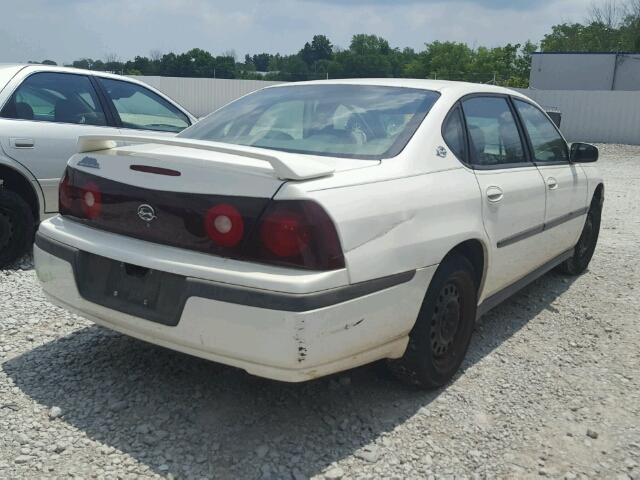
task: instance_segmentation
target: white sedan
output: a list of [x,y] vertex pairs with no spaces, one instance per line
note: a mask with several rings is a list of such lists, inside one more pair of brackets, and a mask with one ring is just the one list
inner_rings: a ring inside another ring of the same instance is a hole
[[144,132],[164,136],[177,133],[197,120],[183,108],[161,93],[136,80],[107,73],[44,65],[0,64],[0,268],[22,255],[31,245],[38,222],[58,212],[58,186],[69,158],[75,152],[78,136],[91,134],[112,135]]
[[304,381],[385,358],[398,377],[424,389],[443,385],[455,374],[465,355],[477,317],[553,267],[573,276],[586,270],[596,245],[604,195],[603,182],[594,165],[599,153],[594,146],[579,143],[569,146],[545,113],[527,97],[505,88],[443,81],[386,79],[313,82],[271,87],[238,99],[173,138],[90,136],[79,139],[78,153],[71,158],[60,191],[60,215],[42,223],[36,238],[35,259],[38,276],[51,301],[113,330],[179,351],[244,369],[252,374],[285,381]]

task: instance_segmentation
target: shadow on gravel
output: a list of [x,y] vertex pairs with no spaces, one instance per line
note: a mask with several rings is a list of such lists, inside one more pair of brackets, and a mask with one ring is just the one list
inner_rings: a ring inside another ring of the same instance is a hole
[[[333,462],[357,452],[414,415],[438,396],[439,392],[421,392],[405,388],[373,367],[365,367],[337,376],[300,384],[285,384],[252,377],[244,372],[157,347],[96,327],[89,327],[34,349],[2,365],[5,372],[25,394],[46,407],[59,406],[64,413],[61,420],[86,433],[89,438],[126,453],[159,474],[173,473],[177,477],[254,478],[290,478],[295,473],[305,477],[320,473]],[[554,310],[550,302],[569,288],[571,281],[554,274],[548,274],[484,317],[479,323],[463,369],[468,368],[496,349],[544,309]]]

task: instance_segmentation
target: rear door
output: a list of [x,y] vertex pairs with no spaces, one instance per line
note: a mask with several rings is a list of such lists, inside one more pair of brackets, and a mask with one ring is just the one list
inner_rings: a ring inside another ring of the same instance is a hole
[[521,99],[514,99],[514,104],[527,135],[532,157],[546,184],[545,242],[551,257],[558,255],[573,247],[577,241],[583,225],[587,206],[587,181],[585,173],[579,166],[570,162],[567,144],[552,121],[536,106]]
[[491,242],[491,261],[485,282],[484,295],[489,296],[521,278],[546,261],[544,251],[536,238],[543,228],[545,213],[545,186],[539,171],[530,160],[509,97],[499,95],[473,95],[463,99],[462,104],[469,140],[469,163],[474,170],[481,192],[484,227]]
[[77,137],[81,135],[102,134],[117,134],[118,130],[108,126],[107,116],[91,81],[86,75],[52,72],[37,72],[27,76],[16,89],[0,111],[0,142],[5,153],[28,169],[39,182],[45,198],[44,211],[49,212],[57,212],[57,201],[58,184],[68,160],[76,151]]

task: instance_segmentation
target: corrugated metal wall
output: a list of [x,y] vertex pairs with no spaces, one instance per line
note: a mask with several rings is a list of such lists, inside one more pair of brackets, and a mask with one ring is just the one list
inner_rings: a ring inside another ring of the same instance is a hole
[[274,82],[254,80],[242,80],[197,78],[147,76],[132,76],[138,80],[144,82],[161,91],[179,103],[197,117],[202,117],[230,102],[246,94],[270,85],[274,85],[281,82]]
[[568,141],[581,141],[603,143],[640,144],[640,92],[620,91],[568,91],[521,89],[519,91],[528,96],[541,105],[547,107],[558,107],[562,114],[561,129]]
[[532,55],[532,59],[529,86],[534,89],[547,90],[601,90],[640,91],[640,54],[626,53],[560,53],[556,52],[544,53],[537,52]]
[[[520,91],[542,105],[548,107],[558,107],[562,113],[561,129],[569,141],[640,144],[640,92],[622,91],[571,91],[520,89]],[[139,76],[134,77],[158,89],[174,99],[198,117],[202,117],[231,101],[252,91],[280,82],[198,78]]]

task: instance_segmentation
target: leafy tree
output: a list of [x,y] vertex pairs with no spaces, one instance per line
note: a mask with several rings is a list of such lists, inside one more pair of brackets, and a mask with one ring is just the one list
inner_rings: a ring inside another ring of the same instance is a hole
[[270,66],[270,62],[273,56],[267,53],[260,53],[262,54],[253,55],[252,59],[253,65],[254,63],[256,71],[269,71]]
[[614,0],[606,0],[602,3],[593,5],[586,23],[565,23],[553,26],[551,32],[544,37],[541,46],[543,51],[559,51],[563,52],[576,51],[610,52],[621,51],[637,51],[640,47],[640,0],[628,0],[624,3]]
[[331,59],[333,51],[333,46],[328,38],[324,35],[315,35],[311,43],[307,42],[299,53],[300,57],[310,66],[321,60],[327,60]]
[[215,57],[215,61],[214,65],[216,78],[225,78],[230,79],[235,78],[236,64],[235,57],[228,54],[224,55]]
[[391,51],[388,41],[381,37],[375,35],[361,34],[357,34],[353,36],[349,49],[353,54],[362,55],[388,55]]
[[72,66],[76,68],[85,69],[91,69],[94,63],[93,59],[88,58],[84,58],[79,60],[73,61]]
[[620,30],[598,22],[596,22],[586,25],[577,23],[569,24],[566,23],[553,26],[550,34],[545,35],[541,43],[541,47],[543,51],[575,52],[606,52],[615,51],[623,48],[622,43],[622,38]]

